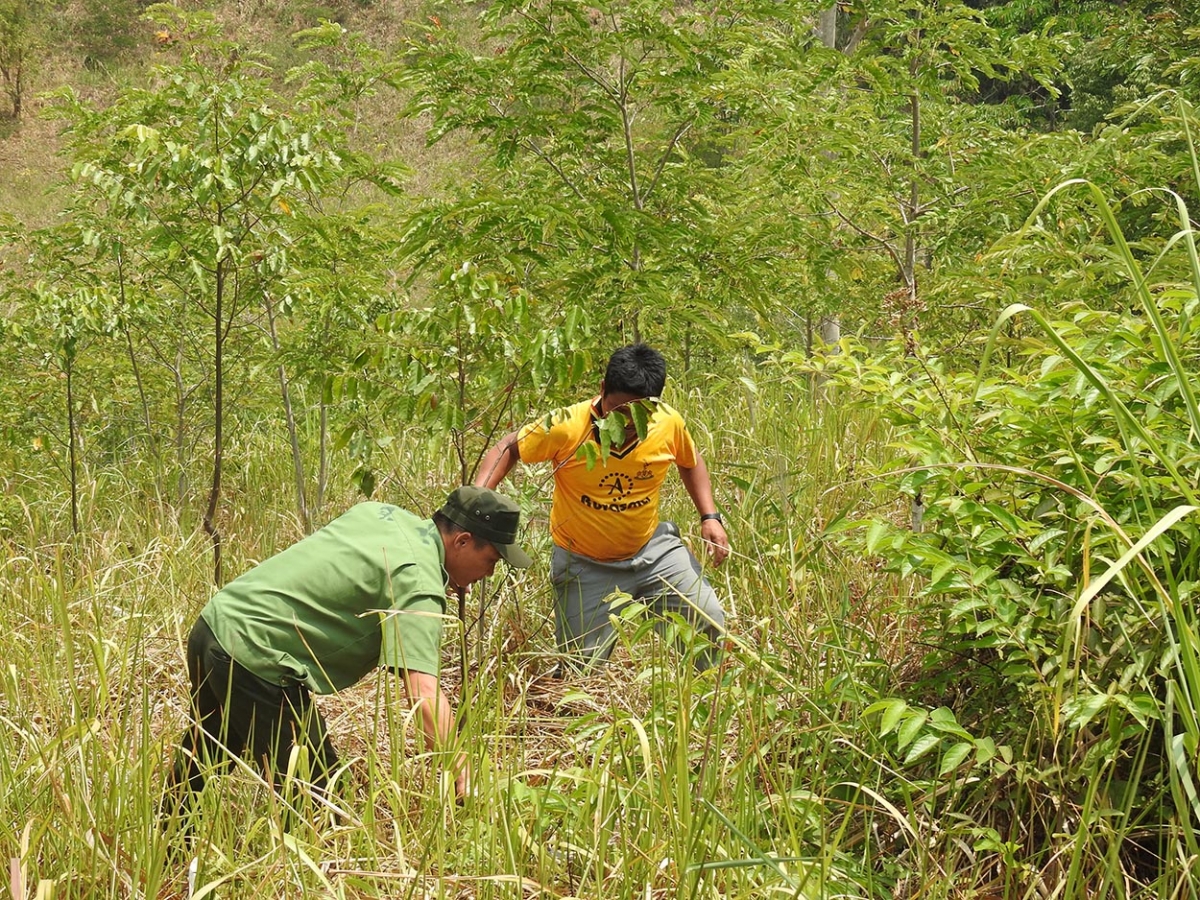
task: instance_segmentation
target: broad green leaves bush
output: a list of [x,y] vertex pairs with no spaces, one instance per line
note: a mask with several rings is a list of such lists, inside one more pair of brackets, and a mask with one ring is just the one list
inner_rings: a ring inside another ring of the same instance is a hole
[[[927,653],[908,688],[915,703],[948,707],[969,732],[985,735],[989,748],[1012,746],[1015,758],[1002,777],[977,790],[975,815],[993,827],[1064,840],[1071,854],[1070,879],[1094,887],[1083,859],[1112,852],[1132,879],[1154,877],[1132,851],[1109,850],[1108,832],[1123,840],[1135,831],[1165,847],[1177,841],[1192,852],[1200,819],[1196,788],[1197,711],[1200,707],[1195,607],[1200,562],[1195,495],[1198,480],[1195,321],[1200,281],[1175,280],[1199,272],[1185,208],[1179,203],[1181,231],[1156,248],[1129,249],[1108,203],[1093,189],[1081,186],[1094,200],[1126,280],[1127,306],[1117,313],[1068,302],[1050,318],[1019,304],[1001,315],[976,373],[951,372],[937,358],[897,351],[872,354],[848,341],[843,352],[815,364],[843,398],[876,406],[895,427],[895,456],[888,479],[912,505],[914,522],[885,519],[861,523],[851,539],[897,574],[919,579]],[[881,735],[895,734],[908,765],[940,743],[937,734],[917,734],[932,717],[894,698],[874,704]],[[941,773],[973,752],[965,739],[933,762]],[[1007,795],[1025,800],[984,806],[981,798]]]

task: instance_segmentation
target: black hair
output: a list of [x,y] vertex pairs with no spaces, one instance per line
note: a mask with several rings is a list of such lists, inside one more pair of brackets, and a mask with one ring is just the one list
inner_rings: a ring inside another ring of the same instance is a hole
[[479,547],[488,542],[484,539],[472,533],[466,528],[452,521],[439,509],[432,514],[432,519],[439,532],[446,537],[452,537],[456,534],[461,533],[471,533],[475,546]]
[[440,532],[449,536],[458,532],[462,532],[468,530],[457,524],[451,521],[445,514],[439,510],[432,513],[432,519]]
[[638,343],[620,348],[613,353],[608,362],[604,378],[605,391],[631,394],[640,398],[660,397],[665,387],[666,373],[666,361],[660,352],[643,343]]

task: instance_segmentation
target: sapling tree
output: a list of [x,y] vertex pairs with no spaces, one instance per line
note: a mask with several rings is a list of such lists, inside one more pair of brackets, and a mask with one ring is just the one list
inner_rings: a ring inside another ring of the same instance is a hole
[[[444,268],[437,277],[429,302],[379,317],[380,342],[362,353],[357,370],[333,378],[333,395],[377,402],[386,421],[429,424],[451,440],[461,483],[470,483],[485,450],[495,438],[526,418],[531,412],[576,384],[592,364],[589,319],[584,311],[549,298],[535,296],[470,262]],[[389,429],[365,428],[360,423],[349,426],[339,437],[339,446],[351,445],[360,462],[357,481],[367,495],[375,484],[370,455],[381,439],[389,444],[395,435]]]
[[40,283],[35,289],[39,312],[53,340],[54,356],[61,367],[65,380],[65,407],[66,411],[72,531],[77,534],[80,528],[79,507],[79,485],[77,452],[79,443],[76,426],[74,384],[76,359],[82,341],[91,334],[111,332],[112,324],[103,313],[105,305],[102,297],[84,289],[65,296]]
[[103,207],[105,214],[128,224],[131,239],[122,247],[163,309],[162,319],[176,329],[178,353],[200,369],[211,404],[211,475],[202,524],[213,545],[215,581],[221,579],[221,532],[218,524],[226,437],[228,375],[231,365],[242,366],[254,347],[250,328],[266,314],[265,297],[287,269],[295,209],[321,193],[343,171],[338,132],[318,108],[295,108],[273,91],[267,64],[250,49],[222,38],[211,15],[188,15],[161,3],[148,11],[155,21],[178,38],[181,58],[158,69],[152,87],[124,92],[113,105],[100,110],[66,92],[57,106],[69,125],[68,137],[79,204]]
[[[402,195],[404,181],[413,173],[401,162],[376,153],[368,154],[342,148],[344,177],[325,195],[309,193],[306,205],[293,209],[294,226],[291,230],[290,265],[279,295],[279,310],[294,321],[286,344],[276,343],[282,381],[285,365],[304,383],[317,405],[317,470],[312,509],[322,508],[329,479],[331,406],[339,376],[355,371],[364,351],[362,336],[371,332],[376,318],[395,308],[392,262],[397,229],[390,204],[376,202],[380,197],[389,202]],[[371,102],[400,63],[386,56],[358,36],[329,21],[294,35],[297,46],[313,57],[288,73],[288,81],[297,88],[296,103],[321,110],[329,119],[336,119],[359,146],[372,141],[370,117],[359,113],[363,105]],[[298,481],[303,477],[298,453],[294,455]],[[382,148],[382,138],[373,143]]]
[[0,82],[9,101],[12,119],[21,119],[24,100],[28,92],[32,74],[41,39],[37,4],[31,0],[0,0]]
[[432,117],[431,142],[455,133],[473,136],[484,162],[470,184],[446,201],[431,202],[413,217],[406,245],[416,266],[436,266],[443,257],[473,260],[504,274],[534,293],[553,292],[636,339],[644,329],[683,331],[687,324],[718,334],[730,308],[744,308],[768,292],[763,283],[745,284],[760,269],[740,268],[741,290],[714,297],[710,285],[723,280],[717,270],[740,250],[739,235],[731,234],[728,196],[746,192],[729,140],[735,121],[715,82],[723,69],[773,35],[810,27],[817,7],[760,3],[683,5],[652,0],[595,4],[579,1],[522,3],[505,1],[487,5],[469,39],[455,32],[462,24],[431,17],[412,47],[402,86],[414,92],[413,110]]
[[28,287],[18,286],[7,292],[7,298],[21,310],[25,326],[12,332],[34,355],[40,356],[44,365],[61,375],[64,436],[60,441],[66,450],[67,466],[65,474],[69,489],[72,533],[79,534],[81,525],[79,497],[80,493],[79,458],[81,443],[78,412],[77,380],[79,355],[92,341],[112,334],[116,328],[115,308],[102,285],[86,285],[78,280],[60,280],[54,283],[40,281]]
[[852,305],[865,322],[879,320],[907,333],[930,318],[926,314],[945,274],[986,249],[996,228],[1021,219],[1031,202],[1033,183],[1021,184],[1032,172],[1020,160],[1021,138],[1005,127],[1003,113],[973,101],[982,78],[998,81],[1021,75],[1055,89],[1050,78],[1062,43],[1035,35],[1005,37],[964,2],[933,3],[922,0],[865,0],[840,6],[837,47],[782,60],[772,73],[732,70],[726,78],[759,128],[746,138],[776,188],[809,223],[796,234],[810,268],[805,289],[822,296],[822,305]]

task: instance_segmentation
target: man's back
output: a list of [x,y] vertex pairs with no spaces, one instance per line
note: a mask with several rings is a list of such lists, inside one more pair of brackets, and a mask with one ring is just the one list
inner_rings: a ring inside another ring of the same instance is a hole
[[445,607],[441,541],[433,523],[387,503],[367,502],[358,504],[315,533],[260,563],[218,592],[201,613],[222,646],[240,664],[270,683],[302,683],[319,693],[329,693],[352,685],[380,663],[386,630],[390,646],[400,640],[380,625],[380,613],[398,604],[404,611],[434,617],[428,622],[406,621],[402,652],[416,670],[436,673],[440,619]]

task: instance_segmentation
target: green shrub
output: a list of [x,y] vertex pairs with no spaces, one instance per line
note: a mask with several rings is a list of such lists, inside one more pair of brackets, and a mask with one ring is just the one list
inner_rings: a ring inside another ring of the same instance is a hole
[[[954,374],[934,358],[906,355],[904,348],[873,357],[856,346],[817,365],[834,383],[884,411],[895,427],[900,454],[889,479],[922,510],[921,528],[884,520],[863,523],[853,540],[893,571],[924,584],[919,608],[929,652],[916,671],[909,700],[949,708],[968,731],[1017,749],[962,795],[960,814],[1002,840],[983,840],[999,858],[1021,846],[1024,855],[1060,868],[1068,896],[1116,891],[1115,881],[1162,890],[1181,875],[1174,861],[1195,855],[1200,818],[1196,773],[1200,684],[1194,607],[1200,576],[1200,534],[1196,520],[1200,457],[1194,446],[1200,423],[1194,381],[1198,361],[1192,343],[1200,276],[1186,208],[1177,200],[1181,230],[1150,254],[1127,246],[1111,207],[1093,186],[1085,185],[1128,278],[1128,311],[1116,314],[1067,303],[1053,322],[1029,307],[1014,303],[999,319],[977,374]],[[907,708],[899,700],[875,706],[883,736],[898,726]],[[988,367],[998,348],[1008,351],[1009,367],[993,373]],[[910,752],[904,761],[929,768],[929,758]]]
[[139,0],[82,0],[82,9],[75,26],[75,38],[85,65],[92,67],[109,64],[135,51],[141,43],[145,28],[139,17],[147,4]]

